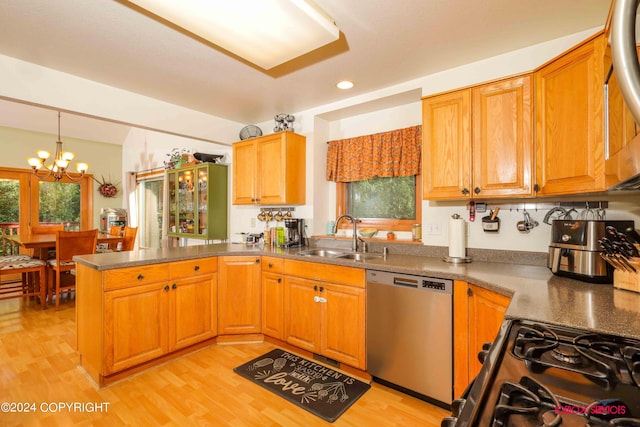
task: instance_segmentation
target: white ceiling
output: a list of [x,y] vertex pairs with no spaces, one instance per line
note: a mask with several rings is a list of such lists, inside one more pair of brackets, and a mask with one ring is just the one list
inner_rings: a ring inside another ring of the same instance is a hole
[[[268,71],[262,70],[203,41],[132,8],[124,1],[96,0],[1,0],[0,5],[0,54],[15,58],[241,123],[257,123],[273,119],[274,113],[292,113],[363,94],[461,65],[592,28],[604,26],[609,8],[609,0],[317,0],[316,4],[334,19],[341,32],[340,40]],[[334,85],[341,79],[353,80],[356,86],[349,91],[340,91]],[[7,116],[5,109],[13,103],[1,103],[0,114]]]

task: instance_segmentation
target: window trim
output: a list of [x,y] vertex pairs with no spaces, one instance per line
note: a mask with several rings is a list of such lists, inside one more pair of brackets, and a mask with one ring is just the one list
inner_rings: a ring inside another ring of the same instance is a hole
[[[359,228],[372,227],[381,230],[402,231],[411,231],[413,224],[422,224],[422,182],[421,175],[415,175],[416,183],[415,201],[416,215],[416,219],[406,220],[384,219],[361,219],[361,223],[358,224]],[[343,182],[336,182],[336,218],[346,212],[347,200],[347,183]],[[339,229],[351,229],[352,225],[346,222],[339,223]]]

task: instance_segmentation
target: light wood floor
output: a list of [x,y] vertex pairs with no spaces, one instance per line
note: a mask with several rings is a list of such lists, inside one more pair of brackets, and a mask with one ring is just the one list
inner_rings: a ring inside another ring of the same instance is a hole
[[[32,300],[0,300],[0,402],[35,404],[35,413],[8,413],[0,410],[0,425],[5,426],[201,426],[387,426],[440,426],[440,422],[449,412],[376,383],[332,425],[233,373],[233,368],[272,349],[271,344],[214,345],[98,390],[77,367],[79,357],[75,350],[75,309],[73,300],[63,299],[59,311],[52,307],[42,311]],[[92,404],[108,402],[107,410],[93,412],[64,409],[56,402],[77,403],[87,409]]]

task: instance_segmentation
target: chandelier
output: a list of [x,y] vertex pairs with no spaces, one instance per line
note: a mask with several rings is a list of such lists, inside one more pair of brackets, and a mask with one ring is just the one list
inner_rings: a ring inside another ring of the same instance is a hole
[[46,179],[50,177],[54,179],[54,181],[58,181],[65,177],[73,181],[78,181],[85,174],[88,169],[88,163],[77,163],[76,168],[80,175],[74,178],[68,174],[68,167],[72,159],[74,158],[74,154],[70,152],[64,152],[62,148],[62,142],[60,136],[60,112],[58,112],[58,138],[56,142],[56,149],[52,164],[47,164],[46,161],[51,155],[48,151],[41,150],[37,151],[38,158],[28,158],[27,160],[35,175],[40,179]]

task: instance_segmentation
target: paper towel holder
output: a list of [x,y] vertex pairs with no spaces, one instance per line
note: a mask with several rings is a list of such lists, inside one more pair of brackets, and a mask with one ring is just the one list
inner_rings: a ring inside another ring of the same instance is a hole
[[[450,263],[456,264],[469,263],[472,261],[470,257],[457,257],[445,256],[444,258],[443,256],[443,261]],[[456,219],[462,218],[457,214],[453,214],[451,218]]]
[[453,257],[445,256],[444,258],[443,256],[443,261],[455,264],[469,263],[473,260],[469,257]]

